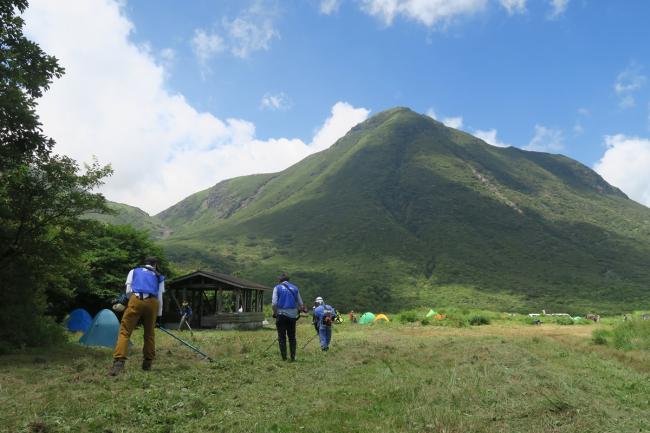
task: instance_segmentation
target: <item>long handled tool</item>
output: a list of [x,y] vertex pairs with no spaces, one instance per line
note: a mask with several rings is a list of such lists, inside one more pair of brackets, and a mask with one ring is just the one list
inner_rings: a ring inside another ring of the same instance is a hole
[[317,337],[319,336],[319,334],[315,334],[317,335],[312,336],[304,345],[302,348],[303,351],[311,342],[312,341]]
[[265,354],[276,342],[277,344],[278,339],[277,336],[271,343],[262,353]]
[[[171,291],[170,292],[171,296],[177,306],[179,310],[179,312],[182,312],[182,308],[174,294],[173,290]],[[194,337],[192,329],[187,321],[185,322],[190,332],[190,336]],[[185,317],[184,313],[183,316],[179,325],[179,330],[181,330],[181,326],[183,322],[183,317]]]
[[167,329],[162,326],[159,326],[159,329],[170,336],[177,340],[184,345],[188,347],[201,355],[210,362],[214,361],[206,354],[199,349],[183,340],[172,333]]

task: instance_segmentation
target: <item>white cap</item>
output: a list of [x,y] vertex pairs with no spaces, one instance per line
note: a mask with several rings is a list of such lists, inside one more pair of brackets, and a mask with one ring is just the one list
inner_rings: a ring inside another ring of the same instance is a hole
[[323,298],[319,296],[319,298],[318,296],[315,300],[316,303],[324,303]]

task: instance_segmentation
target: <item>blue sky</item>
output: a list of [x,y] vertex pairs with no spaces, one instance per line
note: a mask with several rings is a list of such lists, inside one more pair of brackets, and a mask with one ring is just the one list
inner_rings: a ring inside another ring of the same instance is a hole
[[[117,174],[106,184],[106,196],[156,212],[189,194],[231,176],[279,169],[327,146],[357,122],[388,107],[406,106],[497,144],[565,154],[595,169],[638,201],[650,205],[650,87],[647,78],[650,61],[649,2],[640,0],[619,2],[588,0],[340,0],[134,1],[92,0],[54,9],[46,0],[35,0],[27,14],[28,33],[68,68],[68,75],[43,99],[41,114],[47,131],[59,142],[60,150],[84,161],[93,155],[114,165]],[[159,152],[165,177],[133,181],[138,174],[123,151]],[[81,85],[107,89],[105,95],[82,95]],[[109,108],[124,114],[122,119],[110,120]],[[84,129],[71,119],[75,112],[84,119]],[[192,164],[193,158],[212,162],[199,167]],[[160,192],[151,192],[151,183],[162,187]],[[106,62],[104,70],[95,65]]]

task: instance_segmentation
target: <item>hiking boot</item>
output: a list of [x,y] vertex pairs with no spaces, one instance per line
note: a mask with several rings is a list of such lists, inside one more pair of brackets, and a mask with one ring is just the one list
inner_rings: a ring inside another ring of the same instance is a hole
[[290,357],[291,361],[295,361],[296,355],[296,348],[297,344],[296,341],[290,341]]
[[322,351],[326,351],[325,352],[329,350],[329,348],[327,347],[322,347]]
[[125,361],[123,360],[115,360],[110,371],[109,370],[108,376],[116,376],[120,374],[123,370],[124,369]]
[[152,360],[144,359],[142,363],[142,370],[146,371],[150,371],[152,368]]

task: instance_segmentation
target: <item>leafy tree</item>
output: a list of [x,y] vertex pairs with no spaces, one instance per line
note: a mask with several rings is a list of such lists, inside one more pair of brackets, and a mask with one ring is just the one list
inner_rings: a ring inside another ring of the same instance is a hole
[[[88,232],[77,276],[74,280],[75,289],[74,296],[68,303],[59,303],[67,306],[63,311],[76,307],[83,307],[92,312],[106,307],[106,303],[124,290],[126,276],[131,269],[143,263],[145,256],[155,256],[159,258],[159,270],[169,278],[172,272],[161,248],[150,239],[148,232],[136,229],[129,225],[111,225],[97,222],[92,229]],[[59,315],[62,309],[51,311]]]
[[70,279],[80,270],[83,237],[95,223],[80,217],[89,211],[102,212],[107,210],[104,196],[92,192],[112,170],[109,166],[102,167],[96,161],[85,167],[85,172],[81,174],[77,163],[68,157],[52,153],[54,141],[44,135],[35,109],[37,100],[49,86],[52,80],[61,76],[64,72],[55,58],[46,54],[33,42],[23,36],[24,21],[18,14],[24,12],[28,5],[26,0],[1,0],[0,5],[0,281],[3,300],[0,304],[0,340],[6,345],[34,345],[53,340],[56,333],[43,315],[47,304],[46,293],[71,293]]

